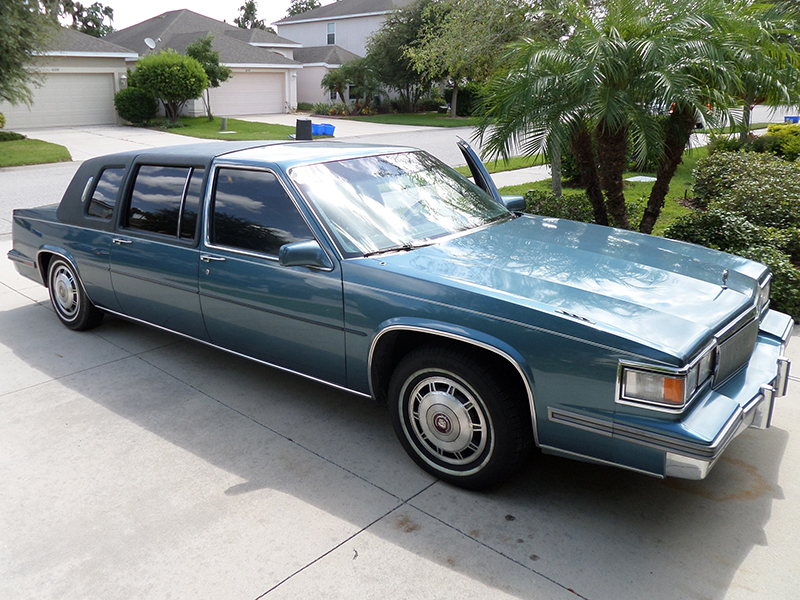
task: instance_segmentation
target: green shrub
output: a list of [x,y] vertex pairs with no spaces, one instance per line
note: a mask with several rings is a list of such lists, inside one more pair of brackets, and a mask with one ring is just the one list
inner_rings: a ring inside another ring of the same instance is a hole
[[179,54],[173,50],[167,49],[155,54],[146,55],[138,61],[136,69],[129,77],[130,87],[143,89],[150,92],[163,103],[167,117],[173,122],[177,122],[184,106],[189,100],[199,98],[205,90],[208,84],[208,78],[202,66],[196,59]]
[[[485,86],[477,82],[469,82],[459,88],[457,97],[456,110],[457,116],[463,117],[467,117],[477,113],[480,109],[481,103],[481,96]],[[452,97],[452,88],[445,89],[445,97],[448,103]]]
[[9,141],[16,141],[26,139],[26,136],[15,132],[7,131],[0,131],[0,142]]
[[800,155],[800,124],[793,124],[786,123],[782,124],[770,124],[768,127],[768,136],[777,140],[779,146],[775,152],[789,161],[795,161]]
[[694,172],[694,192],[701,205],[708,206],[713,202],[726,210],[742,214],[754,225],[780,228],[800,225],[800,163],[790,163],[771,155],[739,152],[735,153],[717,153],[698,162]]
[[316,103],[312,106],[311,110],[313,114],[322,115],[328,115],[329,111],[332,106],[330,103],[320,102],[321,103]]
[[417,103],[416,108],[418,112],[429,112],[438,111],[439,107],[447,104],[447,102],[444,98],[438,97],[425,97],[420,99]]
[[313,107],[312,103],[304,102],[298,102],[297,106],[297,110],[304,111],[310,111],[314,108]]
[[158,111],[159,106],[158,101],[153,94],[148,91],[139,88],[129,87],[119,91],[114,97],[114,101],[115,107],[120,117],[132,123],[139,124],[147,123],[154,119]]
[[525,212],[542,216],[567,219],[575,221],[591,222],[593,218],[592,207],[585,192],[581,193],[565,194],[560,197],[556,197],[550,192],[535,190],[530,190],[524,194],[527,205]]
[[794,266],[787,255],[774,247],[764,246],[753,246],[737,254],[749,259],[759,262],[768,266],[773,275],[771,290],[771,308],[789,314],[796,320],[800,317],[800,270]]
[[748,221],[745,217],[732,212],[714,207],[705,212],[695,212],[681,217],[665,229],[664,235],[669,238],[681,240],[701,245],[709,248],[736,253],[743,251],[758,242],[760,238],[759,228]]
[[4,128],[6,121],[5,117],[2,112],[1,114],[0,112],[0,129]]

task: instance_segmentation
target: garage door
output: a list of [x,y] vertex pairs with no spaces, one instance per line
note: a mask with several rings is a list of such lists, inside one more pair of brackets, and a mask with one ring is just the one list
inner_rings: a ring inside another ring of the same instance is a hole
[[211,90],[211,104],[213,113],[218,116],[229,116],[280,113],[284,112],[284,73],[234,72],[233,76],[217,88]]
[[23,104],[16,106],[3,104],[0,108],[7,120],[6,129],[12,130],[16,128],[111,124],[116,122],[116,114],[113,102],[114,90],[114,75],[110,73],[83,74],[79,73],[55,73],[47,75],[41,88],[30,86],[33,94],[33,104],[29,107]]

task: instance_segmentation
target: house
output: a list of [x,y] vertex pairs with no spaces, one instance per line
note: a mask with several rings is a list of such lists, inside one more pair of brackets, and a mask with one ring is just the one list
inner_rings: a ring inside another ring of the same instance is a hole
[[[131,60],[131,68],[139,57],[168,48],[183,54],[192,42],[209,34],[214,36],[212,47],[219,52],[221,63],[232,69],[232,78],[210,91],[212,111],[221,116],[239,116],[289,112],[297,107],[297,77],[302,65],[292,57],[301,44],[266,31],[242,29],[185,9],[167,12],[122,30],[108,35],[104,39],[135,52],[138,57]],[[189,116],[204,115],[202,100],[198,99],[187,103],[183,113]]]
[[380,28],[387,16],[391,14],[397,9],[411,4],[414,0],[340,0],[321,7],[282,19],[274,24],[279,35],[294,40],[306,48],[324,45],[336,45],[363,58],[366,53],[366,44],[369,37]]
[[32,84],[30,88],[33,96],[31,105],[0,103],[0,110],[6,118],[6,130],[42,127],[114,124],[119,121],[113,102],[114,94],[124,86],[128,61],[137,59],[137,53],[104,40],[96,38],[70,29],[62,28],[52,42],[52,49],[42,54],[32,70],[42,75],[40,85]]
[[331,70],[339,67],[344,63],[359,59],[359,56],[336,45],[324,46],[305,47],[297,49],[294,53],[295,59],[303,64],[303,69],[298,72],[297,83],[297,94],[300,101],[311,103],[337,101],[336,93],[331,93],[321,87],[322,78]]
[[279,35],[294,40],[302,45],[302,50],[295,52],[295,59],[303,63],[304,68],[298,74],[298,97],[301,101],[314,103],[335,100],[334,96],[321,88],[321,80],[329,70],[337,68],[342,64],[365,56],[367,39],[381,27],[385,19],[397,9],[410,4],[415,0],[340,0],[321,7],[282,19],[274,24]]

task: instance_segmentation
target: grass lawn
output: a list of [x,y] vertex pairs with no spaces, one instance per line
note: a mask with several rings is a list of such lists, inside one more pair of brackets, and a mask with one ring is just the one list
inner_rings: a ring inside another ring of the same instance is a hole
[[451,118],[447,115],[429,112],[430,113],[396,113],[367,116],[341,117],[340,118],[352,120],[377,123],[416,126],[449,127],[455,127],[476,126],[480,120],[476,117],[461,117]]
[[295,133],[295,128],[290,126],[253,122],[229,118],[227,124],[227,129],[234,133],[220,133],[220,117],[215,117],[213,121],[208,121],[207,117],[198,117],[192,118],[182,117],[178,120],[183,127],[171,127],[157,126],[153,128],[184,136],[206,139],[235,140],[287,140],[289,135]]
[[71,157],[67,149],[63,146],[34,139],[23,139],[25,140],[6,141],[0,142],[0,167],[18,166],[59,162],[71,161]]
[[[530,157],[512,157],[505,163],[501,158],[500,160],[483,162],[489,173],[497,173],[505,171],[520,169],[543,164],[540,153]],[[468,166],[463,166],[454,169],[466,177],[471,176],[471,172]]]
[[[678,202],[683,198],[686,191],[691,195],[691,187],[686,187],[686,183],[693,184],[692,172],[698,160],[707,156],[707,150],[704,146],[686,151],[683,156],[683,160],[671,182],[665,203],[653,232],[656,235],[662,235],[665,228],[681,216],[690,213],[690,209],[683,206]],[[652,188],[652,182],[626,182],[624,191],[626,199],[629,204],[641,200],[645,203]],[[531,189],[551,191],[551,179],[531,183],[500,188],[500,192],[505,195],[520,195]],[[564,193],[583,191],[579,188],[571,188],[564,186]],[[625,173],[625,178],[644,174],[642,173]]]

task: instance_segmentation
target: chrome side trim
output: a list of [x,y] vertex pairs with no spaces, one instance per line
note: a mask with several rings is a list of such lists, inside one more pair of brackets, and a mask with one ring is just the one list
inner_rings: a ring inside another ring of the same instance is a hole
[[551,446],[542,445],[540,447],[543,452],[557,456],[561,456],[567,458],[582,460],[582,461],[601,465],[616,467],[637,473],[654,477],[660,479],[665,479],[664,475],[645,470],[640,469],[619,463],[589,456],[556,448]]
[[571,412],[548,407],[548,419],[555,423],[566,425],[608,437],[613,437],[613,422]]
[[7,254],[7,258],[13,262],[16,262],[28,267],[33,268],[38,270],[38,266],[36,262],[29,259],[14,249],[10,249]]
[[281,371],[300,376],[304,378],[336,389],[363,397],[373,399],[371,395],[300,372],[241,353],[237,352],[198,338],[179,332],[133,317],[106,308],[97,306],[103,311],[121,318],[173,334],[205,345],[228,353]]
[[538,429],[534,398],[530,384],[521,366],[507,353],[491,345],[466,337],[425,327],[406,325],[392,325],[379,332],[372,341],[368,357],[368,377],[370,390],[372,397],[376,397],[372,379],[372,367],[375,349],[380,338],[385,334],[391,331],[412,331],[434,335],[467,343],[476,346],[494,353],[506,360],[515,368],[523,381],[528,399],[535,445],[539,446]]
[[[45,247],[43,247],[37,251],[37,258],[36,256],[37,268],[41,271],[45,288],[49,287],[47,279],[48,280],[49,275],[40,268],[41,264],[40,259],[41,255],[45,253],[60,257],[69,263],[75,271],[78,276],[81,287],[83,288],[82,278],[80,276],[80,272],[74,260],[61,250]],[[85,287],[83,290],[86,293]]]
[[779,356],[777,360],[778,369],[775,384],[775,397],[782,397],[786,395],[788,384],[791,362],[786,356]]

